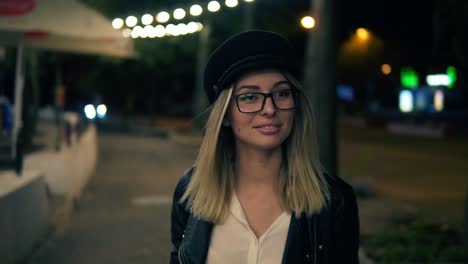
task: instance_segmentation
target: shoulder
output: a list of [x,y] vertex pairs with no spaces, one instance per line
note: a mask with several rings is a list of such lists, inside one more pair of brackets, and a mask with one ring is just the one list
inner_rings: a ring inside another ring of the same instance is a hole
[[337,209],[344,206],[350,206],[354,207],[356,203],[356,198],[355,193],[353,187],[349,183],[337,176],[326,174],[324,174],[329,187],[331,203],[332,208]]
[[195,166],[192,166],[192,167],[185,171],[182,177],[179,179],[174,192],[174,201],[179,201],[185,192],[194,172]]

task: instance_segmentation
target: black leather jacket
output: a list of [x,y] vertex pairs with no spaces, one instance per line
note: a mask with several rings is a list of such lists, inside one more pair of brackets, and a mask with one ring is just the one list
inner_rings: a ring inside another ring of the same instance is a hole
[[[331,201],[330,206],[324,209],[318,214],[310,216],[302,215],[298,218],[292,214],[282,261],[283,264],[310,263],[326,263],[353,264],[358,263],[359,231],[358,209],[355,195],[351,186],[339,178],[326,176],[331,192]],[[194,217],[186,208],[186,204],[178,202],[185,191],[193,172],[193,167],[181,178],[175,190],[173,197],[171,231],[172,248],[170,259],[170,264],[201,264],[206,262],[213,227],[212,223]]]

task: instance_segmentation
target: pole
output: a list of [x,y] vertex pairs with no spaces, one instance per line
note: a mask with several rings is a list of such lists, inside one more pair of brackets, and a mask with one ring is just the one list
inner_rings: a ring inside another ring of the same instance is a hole
[[254,29],[254,2],[245,2],[244,5],[244,30]]
[[209,47],[209,40],[211,32],[211,26],[209,20],[207,19],[203,29],[200,33],[199,40],[199,45],[198,50],[196,83],[195,88],[193,99],[194,100],[192,105],[193,123],[194,128],[198,129],[202,129],[207,119],[207,113],[204,112],[207,108],[209,104],[204,91],[203,81],[204,75],[204,69],[208,59]]
[[336,40],[334,36],[334,10],[335,0],[311,0],[311,11],[317,22],[315,29],[308,32],[308,37],[306,49],[306,56],[304,77],[305,93],[309,100],[312,102],[315,114],[320,157],[325,170],[334,175],[338,175],[337,160],[336,110],[336,92],[335,83],[336,51]]
[[[22,102],[24,86],[24,73],[23,56],[24,48],[21,42],[18,46],[17,51],[15,85],[15,95],[14,102],[15,100],[14,109],[14,122],[12,134],[11,155],[12,160],[17,161],[20,156],[21,152],[20,148],[21,142],[20,133],[22,126]],[[20,166],[18,166],[19,171],[16,173],[20,174],[21,170]]]

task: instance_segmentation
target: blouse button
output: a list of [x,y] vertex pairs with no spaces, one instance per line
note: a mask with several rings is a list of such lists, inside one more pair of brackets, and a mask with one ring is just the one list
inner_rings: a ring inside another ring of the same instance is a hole
[[309,254],[306,254],[306,257],[307,259],[311,257],[310,256]]
[[323,248],[323,245],[319,245],[318,248],[320,250],[324,249]]

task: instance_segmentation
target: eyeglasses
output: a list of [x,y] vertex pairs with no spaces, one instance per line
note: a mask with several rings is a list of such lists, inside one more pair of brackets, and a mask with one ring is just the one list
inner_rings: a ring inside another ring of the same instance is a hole
[[271,93],[267,93],[253,92],[237,94],[232,97],[236,102],[239,111],[243,113],[254,113],[262,111],[266,103],[266,99],[270,97],[275,108],[279,110],[290,110],[295,108],[297,104],[297,94],[296,90],[290,89],[283,89]]

